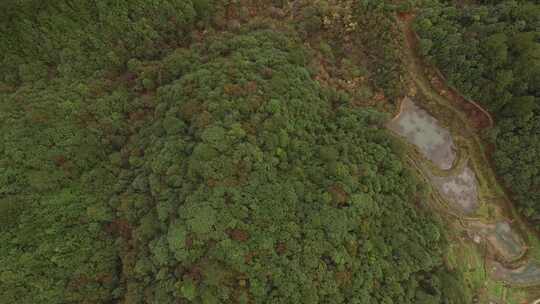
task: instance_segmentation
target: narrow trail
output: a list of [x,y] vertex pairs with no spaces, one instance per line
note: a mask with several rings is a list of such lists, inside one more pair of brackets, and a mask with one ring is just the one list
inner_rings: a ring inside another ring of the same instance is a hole
[[[523,238],[525,242],[523,247],[525,252],[522,258],[504,264],[506,268],[500,273],[512,273],[513,269],[533,261],[529,249],[529,241],[533,238],[537,238],[536,234],[529,231],[527,223],[522,220],[515,210],[507,194],[500,185],[478,134],[479,130],[493,127],[493,119],[489,113],[476,103],[465,98],[452,88],[447,86],[444,77],[435,71],[436,76],[429,78],[420,55],[416,52],[418,39],[413,29],[414,15],[400,14],[398,20],[405,39],[404,60],[414,85],[422,96],[435,103],[437,108],[446,109],[446,113],[451,113],[453,118],[459,120],[459,133],[465,138],[466,144],[465,152],[471,160],[472,167],[478,180],[479,186],[483,188],[485,197],[481,200],[485,203],[492,204],[495,209],[506,210],[490,220],[516,222],[515,228],[519,228],[515,232]],[[432,183],[425,175],[425,167],[420,160],[408,159],[428,183]],[[464,221],[467,221],[466,216],[445,211],[447,215],[455,219],[464,226]],[[530,277],[529,286],[540,286],[540,273]],[[504,289],[502,299],[489,294],[490,300],[498,298],[496,303],[506,303],[506,295],[508,290]],[[484,252],[484,264],[492,265],[496,260],[490,257],[494,254],[489,250],[489,258]],[[505,282],[507,286],[509,282],[489,272],[490,280]],[[441,199],[436,199],[439,203],[439,208],[445,209],[444,201],[441,205]],[[489,222],[488,218],[478,217],[479,222]],[[540,304],[540,299],[531,303]],[[520,277],[523,274],[515,274]],[[516,283],[515,287],[519,287]]]

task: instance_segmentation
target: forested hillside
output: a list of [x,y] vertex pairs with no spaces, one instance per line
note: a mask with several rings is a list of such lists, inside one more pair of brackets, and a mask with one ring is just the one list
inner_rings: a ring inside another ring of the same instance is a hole
[[392,108],[394,99],[405,93],[392,7],[375,3],[295,1],[291,6],[283,1],[268,2],[183,0],[131,1],[5,1],[0,4],[0,207],[0,303],[457,303],[467,303],[471,297],[459,274],[446,269],[443,256],[448,244],[440,222],[425,206],[428,190],[406,166],[401,146],[382,127],[388,116],[376,110]]
[[532,1],[481,1],[477,4],[463,5],[454,4],[450,1],[432,2],[430,7],[423,10],[417,20],[416,28],[421,38],[420,47],[426,58],[440,68],[451,84],[467,96],[482,103],[496,117],[496,126],[487,137],[496,146],[492,155],[498,174],[509,188],[524,214],[535,223],[540,223],[540,29],[540,5]]

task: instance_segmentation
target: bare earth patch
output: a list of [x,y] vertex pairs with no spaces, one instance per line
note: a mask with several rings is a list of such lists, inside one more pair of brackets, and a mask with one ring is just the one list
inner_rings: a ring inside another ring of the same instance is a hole
[[451,168],[456,158],[455,147],[450,132],[439,125],[438,121],[426,111],[415,105],[411,98],[405,97],[401,105],[401,109],[400,114],[393,119],[388,125],[389,129],[407,139],[407,141],[417,146],[422,154],[440,168],[446,170]]
[[434,185],[445,200],[459,210],[466,214],[471,214],[478,208],[478,194],[476,176],[469,166],[465,166],[460,173],[450,176],[441,177],[439,176],[430,176]]

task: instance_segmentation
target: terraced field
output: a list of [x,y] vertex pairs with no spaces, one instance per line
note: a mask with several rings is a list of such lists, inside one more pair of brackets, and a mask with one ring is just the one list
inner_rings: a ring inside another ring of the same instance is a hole
[[409,157],[414,166],[430,185],[435,209],[440,211],[442,216],[448,220],[451,233],[455,236],[448,262],[449,266],[459,268],[468,275],[467,281],[475,291],[480,303],[533,303],[540,295],[537,288],[540,284],[540,252],[531,249],[540,243],[537,235],[522,221],[513,208],[512,204],[498,183],[485,154],[479,135],[478,125],[471,122],[465,113],[460,111],[453,100],[436,89],[426,71],[426,67],[415,52],[416,39],[411,27],[412,17],[400,18],[407,46],[405,53],[409,71],[413,83],[412,94],[402,100],[399,113],[386,126],[409,147]]
[[424,110],[416,105],[410,98],[406,97],[401,103],[401,108],[399,114],[389,123],[388,127],[396,133],[404,137],[419,148],[423,155],[441,169],[446,170],[452,168],[453,164],[456,159],[455,146],[451,136],[449,132],[438,124],[437,120]]

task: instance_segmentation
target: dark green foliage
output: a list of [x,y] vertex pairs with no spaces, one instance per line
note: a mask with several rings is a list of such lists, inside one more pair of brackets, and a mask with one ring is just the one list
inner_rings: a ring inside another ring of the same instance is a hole
[[447,4],[437,4],[425,9],[418,19],[416,27],[421,39],[421,51],[444,72],[450,82],[466,95],[486,106],[497,118],[497,126],[489,136],[497,148],[493,155],[497,171],[512,192],[520,208],[527,217],[536,222],[540,220],[540,142],[539,138],[540,100],[540,5],[529,1],[498,1],[493,3],[458,8]]
[[[118,278],[117,269],[117,254],[114,249],[112,239],[103,230],[104,225],[112,221],[114,215],[107,203],[107,194],[115,176],[103,164],[109,149],[104,150],[100,138],[100,132],[92,127],[92,122],[84,121],[85,112],[88,108],[85,95],[80,90],[80,86],[51,85],[47,88],[31,85],[19,88],[17,93],[0,95],[0,131],[2,135],[0,146],[0,161],[2,169],[0,173],[0,203],[3,218],[0,236],[3,251],[0,255],[0,283],[2,290],[0,301],[4,303],[59,303],[87,301],[93,303],[110,300]],[[113,105],[103,100],[94,100],[110,111],[114,111]]]
[[91,76],[94,71],[106,68],[122,68],[130,58],[153,58],[160,56],[186,41],[186,37],[197,17],[208,18],[211,12],[209,8],[211,0],[169,0],[147,1],[141,0],[119,1],[50,1],[26,0],[3,5],[4,9],[0,10],[0,69],[1,79],[11,83],[43,78],[52,73],[70,77]]
[[[118,2],[110,1],[88,2],[74,1],[2,1],[0,12],[0,129],[2,136],[0,143],[0,241],[2,245],[0,256],[0,303],[105,303],[122,296],[120,262],[114,238],[126,229],[116,219],[115,210],[109,204],[121,167],[128,165],[121,150],[129,134],[135,131],[140,121],[135,121],[149,105],[149,100],[134,96],[138,89],[137,82],[130,90],[107,73],[120,71],[131,58],[154,58],[184,40],[197,14],[189,1],[162,1],[157,2],[137,1]],[[153,90],[157,79],[150,65],[134,67],[137,80],[143,90]],[[141,218],[140,239],[153,238],[157,230],[154,217]],[[135,181],[136,186],[144,190],[144,183]],[[183,30],[177,30],[181,23]],[[94,79],[86,80],[92,74]]]
[[[442,261],[446,244],[441,227],[422,206],[424,189],[402,164],[402,156],[382,126],[388,117],[371,109],[361,109],[348,104],[347,94],[331,87],[322,88],[306,67],[312,59],[295,32],[279,32],[264,24],[238,26],[235,34],[225,32],[213,33],[208,24],[218,7],[211,1],[126,1],[72,2],[10,1],[2,4],[1,38],[0,89],[0,220],[0,303],[417,303],[426,299],[435,303],[450,303],[462,280],[446,272]],[[192,39],[196,28],[208,29],[207,35]],[[376,81],[384,87],[384,77]]]
[[[192,53],[200,52],[206,63],[191,68],[179,79],[159,89],[153,124],[142,129],[134,146],[145,146],[144,164],[133,169],[142,178],[149,181],[149,189],[138,199],[155,202],[153,207],[127,211],[143,215],[142,219],[124,215],[135,226],[156,210],[162,229],[150,242],[139,243],[137,258],[129,263],[137,271],[143,258],[148,270],[131,277],[136,287],[128,291],[130,299],[143,299],[147,302],[157,301],[157,297],[180,298],[199,303],[366,303],[397,301],[415,304],[420,297],[428,297],[439,303],[444,296],[437,285],[426,290],[422,281],[432,277],[431,272],[440,268],[443,244],[436,222],[410,204],[419,186],[401,164],[385,131],[376,125],[385,118],[376,112],[345,107],[333,110],[318,85],[298,61],[293,38],[269,31],[258,31],[243,35],[224,35],[203,47],[195,46]],[[120,196],[128,197],[137,191],[132,182]],[[159,287],[172,281],[175,287],[158,292]],[[153,290],[144,296],[136,292],[144,288]]]
[[540,115],[536,115],[525,119],[520,119],[504,118],[499,122],[499,126],[495,132],[499,132],[495,137],[497,148],[493,156],[499,173],[507,185],[510,185],[522,211],[528,218],[536,222],[540,221],[540,156]]

